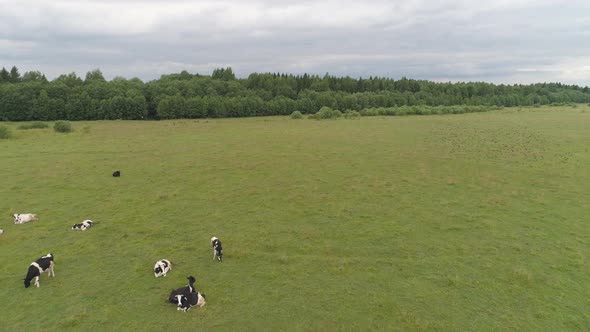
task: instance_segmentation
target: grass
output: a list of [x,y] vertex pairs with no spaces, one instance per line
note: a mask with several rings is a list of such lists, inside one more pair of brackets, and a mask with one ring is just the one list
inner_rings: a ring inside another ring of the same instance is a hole
[[[5,233],[0,238],[0,308],[3,331],[62,330],[187,330],[191,329],[260,331],[293,330],[590,330],[590,289],[588,209],[590,174],[590,113],[579,109],[569,107],[507,108],[493,112],[438,116],[370,117],[352,121],[293,121],[286,117],[206,120],[83,122],[76,127],[92,126],[92,130],[62,135],[49,131],[18,131],[13,139],[0,141],[0,173],[5,175],[0,191],[0,212]],[[206,307],[182,313],[164,301],[171,289],[185,285],[188,274],[197,276],[197,289],[208,295]],[[41,277],[39,289],[24,289],[22,280],[31,261],[49,252],[56,254],[56,278]],[[152,265],[163,257],[176,264],[166,278],[153,278]],[[208,240],[215,234],[224,243],[224,263],[214,263]],[[13,226],[9,213],[39,213],[40,221]],[[97,224],[87,232],[70,231],[71,225],[88,218]],[[113,170],[121,170],[122,178],[111,178]]]

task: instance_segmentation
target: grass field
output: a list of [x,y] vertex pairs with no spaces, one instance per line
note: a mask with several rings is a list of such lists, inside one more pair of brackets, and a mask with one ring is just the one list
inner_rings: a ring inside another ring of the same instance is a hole
[[[379,117],[330,121],[292,120],[287,117],[146,122],[75,122],[73,134],[59,134],[50,129],[16,130],[17,123],[4,124],[13,128],[14,138],[0,141],[0,227],[6,232],[0,236],[0,331],[69,330],[153,331],[226,330],[231,331],[324,330],[524,330],[537,331],[590,330],[590,229],[588,215],[590,196],[590,106],[507,109],[484,113],[438,116]],[[170,290],[185,285],[189,273],[197,277],[197,289],[207,295],[208,305],[182,314],[165,301]],[[50,251],[56,256],[55,278],[40,277],[41,288],[24,289],[22,280],[30,263]],[[166,278],[153,278],[152,265],[160,258],[169,258],[175,265]],[[224,243],[224,263],[213,262],[209,240],[215,234]],[[9,213],[39,213],[40,221],[15,226]],[[78,232],[68,229],[86,218],[97,222],[88,232]],[[122,178],[111,178],[113,170],[121,170]]]

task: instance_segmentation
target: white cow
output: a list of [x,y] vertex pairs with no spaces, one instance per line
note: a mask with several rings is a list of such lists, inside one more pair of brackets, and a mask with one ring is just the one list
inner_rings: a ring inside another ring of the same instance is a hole
[[26,213],[24,214],[14,214],[12,215],[14,219],[15,224],[23,224],[32,221],[34,221],[38,220],[38,216],[36,214]]

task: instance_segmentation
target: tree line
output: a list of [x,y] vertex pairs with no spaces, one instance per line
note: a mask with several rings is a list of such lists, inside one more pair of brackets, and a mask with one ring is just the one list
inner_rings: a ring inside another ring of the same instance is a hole
[[590,88],[558,83],[541,83],[525,85],[498,85],[481,82],[443,83],[403,78],[397,80],[383,77],[356,78],[327,75],[297,75],[277,73],[252,73],[246,78],[237,78],[230,67],[215,69],[211,75],[192,74],[185,71],[162,76],[156,80],[145,82],[137,78],[128,79],[118,76],[108,82],[99,69],[91,70],[82,78],[73,73],[61,75],[50,81],[40,71],[29,71],[21,75],[17,67],[13,66],[10,71],[4,68],[0,72],[0,121],[140,119],[211,118],[286,115],[296,111],[306,114],[313,114],[323,107],[344,111],[360,111],[378,108],[391,108],[405,106],[526,106],[571,103],[590,103]]

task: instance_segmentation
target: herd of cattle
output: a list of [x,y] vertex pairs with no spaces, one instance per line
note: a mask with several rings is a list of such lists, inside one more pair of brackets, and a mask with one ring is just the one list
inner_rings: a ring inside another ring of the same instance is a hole
[[[195,279],[192,275],[188,277],[189,283],[187,286],[172,290],[168,298],[168,302],[176,305],[177,309],[185,312],[194,306],[201,307],[206,304],[205,299],[205,295],[198,291],[194,287]],[[39,279],[42,273],[47,272],[49,276],[55,277],[54,266],[54,254],[48,253],[30,264],[24,282],[25,289],[29,287],[34,278],[34,286],[39,287]],[[161,259],[154,265],[154,276],[157,278],[162,276],[166,276],[173,266],[170,261],[166,259]],[[14,224],[23,224],[40,219],[36,214],[27,213],[25,214],[13,214]],[[222,262],[222,245],[220,240],[216,237],[211,237],[211,245],[213,249],[213,259]],[[79,230],[83,231],[87,230],[93,226],[93,220],[84,220],[83,222],[72,226],[72,230]],[[0,236],[5,231],[0,228]]]

